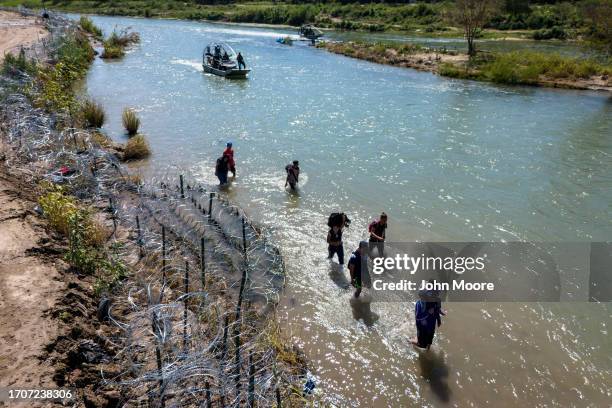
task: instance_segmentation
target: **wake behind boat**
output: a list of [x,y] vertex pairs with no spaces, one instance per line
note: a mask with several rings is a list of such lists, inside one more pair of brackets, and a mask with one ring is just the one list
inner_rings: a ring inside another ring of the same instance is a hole
[[203,69],[205,72],[228,78],[246,78],[250,70],[245,67],[244,60],[240,54],[237,55],[235,51],[228,45],[223,43],[210,43],[205,49],[203,57]]

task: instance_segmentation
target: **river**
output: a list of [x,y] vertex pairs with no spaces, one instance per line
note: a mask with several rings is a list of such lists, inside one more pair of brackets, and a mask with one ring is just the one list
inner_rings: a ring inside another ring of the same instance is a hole
[[[176,167],[194,174],[204,183],[214,184],[213,167],[227,140],[233,140],[239,175],[225,195],[242,206],[255,220],[269,228],[287,263],[287,283],[278,312],[283,329],[305,351],[317,382],[317,392],[325,401],[341,406],[608,406],[612,397],[611,304],[578,303],[447,303],[448,314],[429,353],[418,353],[407,342],[415,332],[412,304],[354,302],[346,285],[347,273],[326,259],[326,217],[331,211],[344,210],[354,220],[344,239],[347,252],[364,236],[367,223],[383,210],[389,214],[388,239],[398,241],[432,240],[449,241],[525,240],[548,241],[612,240],[612,103],[607,95],[590,92],[503,86],[441,78],[428,73],[373,64],[328,53],[299,42],[292,46],[279,45],[274,40],[289,33],[281,29],[190,22],[93,16],[105,32],[129,27],[140,33],[143,42],[119,62],[96,60],[87,78],[87,92],[105,106],[108,122],[104,128],[117,141],[125,141],[120,120],[123,107],[135,107],[154,154],[149,160],[132,166],[147,177]],[[244,54],[252,73],[247,81],[230,81],[201,73],[201,52],[208,42],[223,40]],[[298,195],[284,190],[284,165],[299,158],[303,172]]]

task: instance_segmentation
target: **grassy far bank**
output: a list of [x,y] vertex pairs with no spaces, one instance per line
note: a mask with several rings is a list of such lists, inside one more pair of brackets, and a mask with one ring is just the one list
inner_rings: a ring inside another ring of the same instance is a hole
[[[296,26],[306,23],[313,23],[325,28],[378,31],[401,31],[433,36],[462,36],[462,30],[454,26],[447,18],[453,7],[453,1],[435,2],[421,2],[412,4],[325,2],[275,2],[243,1],[231,2],[160,0],[91,1],[81,0],[48,1],[36,0],[1,0],[0,5],[11,6],[24,5],[30,8],[46,7],[58,10],[99,14],[203,20],[249,23],[280,24]],[[558,4],[537,4],[523,0],[504,0],[501,7],[492,17],[480,35],[486,38],[508,37],[546,39],[561,39],[578,38],[588,30],[588,23],[580,9],[583,2],[540,2]]]
[[322,43],[318,46],[338,54],[383,64],[414,68],[437,73],[444,76],[514,85],[518,84],[583,89],[599,89],[611,91],[610,76],[612,76],[612,62],[600,62],[590,59],[565,57],[560,55],[527,51],[518,51],[507,53],[481,53],[476,57],[470,58],[466,55],[425,48],[414,44],[402,45],[356,42],[345,43]]

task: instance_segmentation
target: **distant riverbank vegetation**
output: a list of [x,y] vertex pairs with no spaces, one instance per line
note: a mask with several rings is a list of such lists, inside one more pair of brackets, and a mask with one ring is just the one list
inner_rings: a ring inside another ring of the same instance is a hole
[[[463,29],[450,18],[459,0],[438,1],[434,0],[413,2],[408,0],[380,1],[352,0],[324,1],[298,0],[268,2],[237,0],[109,0],[97,1],[75,0],[0,0],[0,4],[13,6],[21,4],[31,8],[47,7],[67,11],[114,15],[172,18],[249,23],[280,24],[296,26],[307,23],[313,23],[324,28],[379,31],[404,31],[429,35],[454,36],[461,35]],[[477,35],[487,37],[508,37],[548,39],[590,38],[601,43],[609,34],[610,28],[601,20],[610,19],[611,0],[496,0],[490,17]]]
[[505,84],[543,85],[548,86],[578,88],[588,85],[583,81],[588,81],[596,77],[602,80],[603,84],[607,84],[609,76],[612,75],[612,66],[608,64],[603,64],[591,59],[573,58],[552,54],[546,54],[529,51],[516,51],[508,53],[499,53],[480,56],[470,60],[468,64],[457,65],[446,63],[440,66],[439,73],[445,76],[488,81]]
[[364,42],[323,43],[318,46],[338,54],[384,64],[418,69],[437,73],[441,75],[455,78],[468,79],[515,85],[520,84],[585,89],[612,89],[608,84],[609,78],[612,74],[612,63],[585,58],[575,58],[548,53],[540,53],[529,51],[518,51],[506,53],[488,53],[481,52],[471,57],[452,51],[428,48],[413,44],[368,43]]

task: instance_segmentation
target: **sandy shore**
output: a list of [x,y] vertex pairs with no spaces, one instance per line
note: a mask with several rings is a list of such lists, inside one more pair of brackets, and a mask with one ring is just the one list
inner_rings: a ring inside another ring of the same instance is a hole
[[23,16],[18,13],[4,11],[0,11],[0,61],[4,60],[4,55],[11,52],[16,53],[22,46],[27,47],[37,42],[48,35],[43,23],[40,18],[27,16]]
[[0,345],[0,376],[3,386],[28,387],[52,387],[56,384],[51,380],[55,370],[50,362],[37,358],[44,352],[44,347],[54,339],[59,333],[57,321],[53,319],[50,312],[57,303],[59,295],[65,286],[61,279],[68,267],[61,258],[64,246],[47,232],[46,224],[34,211],[36,204],[36,198],[32,190],[23,188],[26,181],[13,170],[8,170],[3,160],[5,155],[4,148],[0,140],[0,216],[0,303],[0,307],[3,312],[0,316],[0,330],[2,347]]

